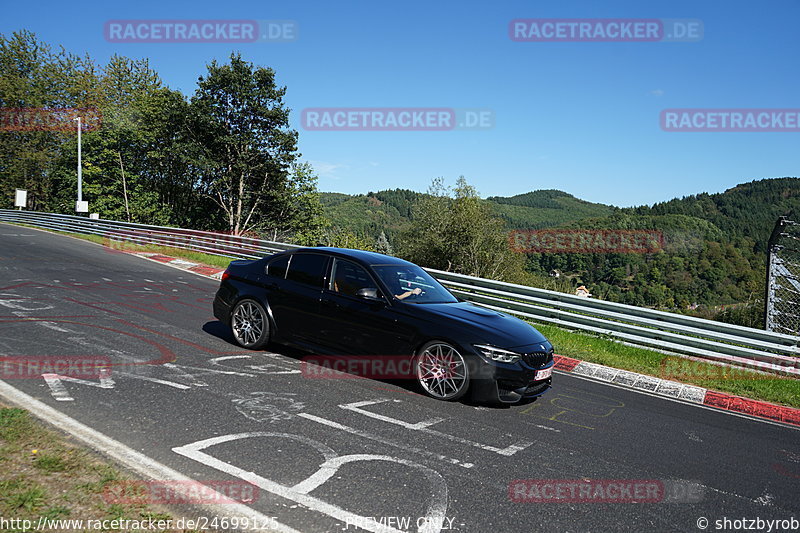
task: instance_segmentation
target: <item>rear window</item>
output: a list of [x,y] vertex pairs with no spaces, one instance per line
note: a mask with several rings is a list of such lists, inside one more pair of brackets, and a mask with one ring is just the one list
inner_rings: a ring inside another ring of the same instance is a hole
[[266,272],[269,276],[273,276],[281,278],[285,278],[290,256],[287,255],[272,261],[267,265]]
[[288,270],[287,279],[309,285],[322,287],[323,283],[323,279],[328,259],[326,255],[299,253],[292,256]]

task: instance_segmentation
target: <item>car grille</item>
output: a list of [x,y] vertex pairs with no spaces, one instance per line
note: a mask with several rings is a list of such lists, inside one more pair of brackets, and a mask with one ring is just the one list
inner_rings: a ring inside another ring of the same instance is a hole
[[526,388],[522,395],[525,396],[534,395],[538,395],[542,393],[550,387],[550,380],[546,380],[529,386]]
[[539,367],[543,366],[547,364],[553,360],[553,351],[551,350],[547,352],[534,352],[521,355],[524,362],[528,365],[532,367]]

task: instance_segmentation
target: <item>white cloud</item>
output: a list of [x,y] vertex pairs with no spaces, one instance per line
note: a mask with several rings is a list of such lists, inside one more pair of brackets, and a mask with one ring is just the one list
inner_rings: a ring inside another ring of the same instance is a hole
[[661,89],[657,89],[650,91],[650,94],[656,96],[656,97],[660,97],[664,95],[665,93],[665,91]]
[[323,178],[336,180],[341,179],[341,176],[337,175],[337,170],[346,170],[350,168],[349,165],[320,161],[311,160],[310,163],[316,171],[320,178]]

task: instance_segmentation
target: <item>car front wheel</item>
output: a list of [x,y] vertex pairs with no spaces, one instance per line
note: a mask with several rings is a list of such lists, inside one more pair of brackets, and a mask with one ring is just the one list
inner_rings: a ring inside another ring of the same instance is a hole
[[259,349],[265,346],[269,340],[269,322],[264,308],[254,300],[246,299],[237,303],[231,315],[231,327],[234,337],[238,344],[249,349]]
[[418,353],[415,360],[415,371],[417,380],[425,393],[434,398],[447,401],[457,400],[465,395],[469,387],[469,370],[465,359],[454,347],[447,343],[439,341],[432,341],[423,346]]

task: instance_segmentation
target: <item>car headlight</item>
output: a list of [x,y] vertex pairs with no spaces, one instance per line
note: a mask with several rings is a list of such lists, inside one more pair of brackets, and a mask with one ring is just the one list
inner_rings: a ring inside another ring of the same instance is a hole
[[507,350],[487,345],[474,345],[482,354],[492,360],[507,363],[515,363],[521,358],[520,354]]

